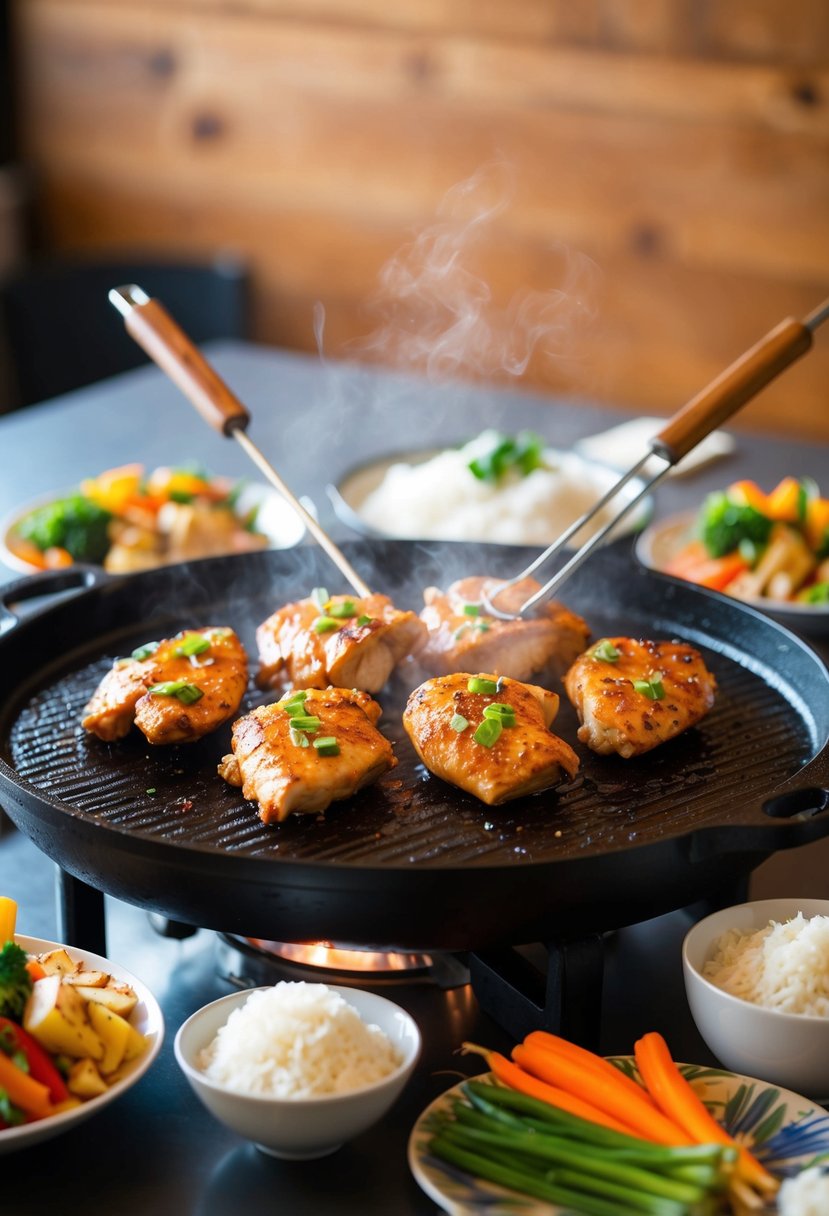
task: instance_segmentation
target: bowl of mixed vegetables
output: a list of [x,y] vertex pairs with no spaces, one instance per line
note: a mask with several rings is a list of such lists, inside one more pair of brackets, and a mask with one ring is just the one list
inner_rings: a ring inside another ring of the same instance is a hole
[[69,566],[77,562],[101,565],[110,573],[127,573],[191,559],[297,544],[304,534],[304,525],[294,510],[267,486],[216,476],[197,466],[161,466],[149,471],[141,464],[133,463],[106,470],[66,492],[50,495],[19,508],[0,527],[0,557],[8,566],[26,573]]
[[163,1016],[156,1001],[146,986],[123,968],[102,957],[56,943],[15,933],[16,903],[0,895],[0,1155],[53,1137],[100,1111],[138,1081],[158,1056],[164,1036]]
[[768,493],[751,480],[741,480],[707,496],[697,510],[650,525],[637,541],[636,555],[644,565],[745,601],[794,628],[813,633],[829,631],[829,502],[812,479],[786,476]]

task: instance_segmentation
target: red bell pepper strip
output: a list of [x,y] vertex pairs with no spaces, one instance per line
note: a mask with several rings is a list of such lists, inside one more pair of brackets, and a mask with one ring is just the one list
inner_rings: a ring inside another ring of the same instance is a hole
[[28,1064],[29,1074],[33,1079],[48,1087],[50,1100],[54,1104],[68,1100],[71,1096],[66,1084],[46,1051],[37,1041],[15,1022],[5,1017],[0,1017],[0,1051],[7,1044],[11,1049],[11,1053],[19,1051],[23,1054]]

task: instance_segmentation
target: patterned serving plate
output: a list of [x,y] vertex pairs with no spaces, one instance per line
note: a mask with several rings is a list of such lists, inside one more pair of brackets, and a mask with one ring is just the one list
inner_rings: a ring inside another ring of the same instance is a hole
[[[793,1176],[808,1167],[829,1161],[829,1112],[808,1099],[762,1081],[723,1070],[682,1063],[678,1066],[713,1114],[732,1136],[747,1144],[764,1166],[781,1179]],[[579,1216],[575,1210],[560,1208],[514,1192],[461,1171],[429,1154],[430,1126],[434,1114],[450,1109],[453,1100],[462,1095],[463,1081],[439,1096],[424,1110],[413,1127],[408,1146],[409,1165],[417,1183],[450,1216],[552,1216]],[[610,1062],[638,1080],[633,1057],[612,1057]],[[474,1079],[492,1079],[489,1074]]]

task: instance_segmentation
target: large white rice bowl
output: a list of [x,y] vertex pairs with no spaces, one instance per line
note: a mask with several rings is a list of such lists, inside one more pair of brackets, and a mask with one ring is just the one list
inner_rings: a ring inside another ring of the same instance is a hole
[[824,1102],[829,1096],[829,1014],[825,998],[827,987],[826,919],[829,915],[829,900],[781,898],[753,902],[724,909],[703,919],[687,933],[683,947],[683,968],[687,997],[698,1030],[717,1059],[731,1071],[759,1078]]
[[175,1056],[194,1092],[217,1119],[267,1152],[280,1157],[317,1157],[331,1152],[378,1120],[398,1097],[415,1065],[420,1051],[420,1036],[414,1020],[394,1003],[368,992],[319,984],[283,983],[273,987],[233,993],[197,1011],[180,1029],[175,1040]]

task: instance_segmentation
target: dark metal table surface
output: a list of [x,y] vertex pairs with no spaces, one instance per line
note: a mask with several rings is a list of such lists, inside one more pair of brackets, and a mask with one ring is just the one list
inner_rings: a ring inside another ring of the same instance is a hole
[[[474,1061],[456,1056],[457,1044],[468,1037],[502,1049],[510,1036],[480,1009],[468,984],[447,989],[412,981],[378,989],[412,1011],[423,1031],[424,1049],[416,1074],[387,1119],[322,1162],[287,1162],[268,1158],[224,1129],[202,1110],[176,1067],[171,1046],[176,1029],[193,1010],[230,989],[218,965],[219,939],[205,929],[181,942],[157,935],[142,910],[106,897],[107,952],[149,984],[162,1005],[168,1035],[159,1060],[130,1093],[70,1133],[4,1159],[0,1209],[4,1216],[35,1216],[114,1209],[122,1216],[230,1216],[240,1211],[257,1216],[279,1209],[295,1216],[435,1213],[436,1208],[411,1178],[406,1161],[407,1136],[419,1112],[459,1074],[479,1071]],[[343,536],[327,501],[324,485],[358,462],[402,448],[459,441],[488,426],[535,429],[560,448],[619,421],[619,413],[585,404],[504,391],[449,388],[238,343],[208,348],[217,367],[253,412],[252,437],[273,460],[293,489],[312,498],[324,525]],[[244,453],[209,430],[160,373],[150,367],[0,419],[0,517],[24,501],[111,466],[138,460],[149,466],[195,460],[218,472],[248,475]],[[691,1061],[714,1062],[691,1022],[682,985],[680,950],[683,934],[702,909],[697,906],[618,931],[606,941],[600,1048],[607,1053],[626,1053],[646,1029],[663,1030],[677,1056]],[[787,473],[827,479],[829,452],[824,446],[739,431],[734,455],[691,476],[670,480],[656,491],[656,512],[662,516],[692,505],[706,492],[744,475],[768,486]],[[20,901],[19,931],[52,939],[58,935],[54,865],[0,816],[0,891]],[[771,857],[751,875],[749,892],[753,899],[778,895],[829,898],[829,840]],[[0,566],[0,585],[17,577]],[[826,642],[813,643],[826,660]]]

